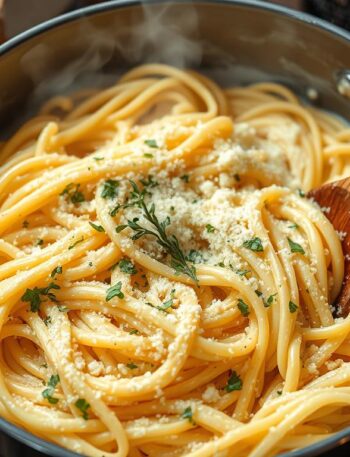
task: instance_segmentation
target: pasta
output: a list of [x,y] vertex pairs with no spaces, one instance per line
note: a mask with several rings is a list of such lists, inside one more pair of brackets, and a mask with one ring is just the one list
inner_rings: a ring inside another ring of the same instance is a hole
[[326,217],[327,208],[321,209],[304,195],[312,188],[350,174],[350,131],[340,119],[302,104],[290,90],[272,82],[224,90],[201,74],[161,65],[144,65],[127,72],[113,87],[49,99],[38,114],[0,146],[0,214],[0,415],[39,437],[91,457],[124,456],[138,457],[273,456],[323,440],[350,423],[350,319],[338,317],[333,306],[342,286],[344,263],[340,237]]

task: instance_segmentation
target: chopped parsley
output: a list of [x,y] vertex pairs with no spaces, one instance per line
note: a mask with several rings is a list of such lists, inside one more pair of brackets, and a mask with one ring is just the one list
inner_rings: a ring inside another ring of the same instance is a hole
[[40,246],[44,244],[44,240],[42,239],[38,239],[35,244],[36,246]]
[[47,399],[50,404],[54,404],[58,403],[59,400],[53,396],[55,389],[60,380],[58,373],[57,375],[52,375],[49,380],[47,384],[48,386],[42,393],[43,398]]
[[165,310],[171,307],[172,307],[174,299],[175,289],[171,290],[170,299],[163,303],[159,308],[161,310]]
[[184,419],[188,419],[188,420],[191,424],[195,425],[195,423],[193,419],[193,414],[191,406],[187,406],[181,415],[181,418]]
[[299,188],[298,190],[297,190],[300,197],[304,198],[306,195],[304,191],[303,190]]
[[102,189],[101,196],[102,198],[107,199],[111,199],[115,198],[118,194],[119,181],[111,179],[110,179],[106,181],[105,181]]
[[281,396],[282,394],[282,390],[277,390],[276,394],[277,392],[277,395]]
[[84,237],[82,237],[67,248],[69,249],[67,250],[70,250],[77,246],[79,244],[83,242],[84,241]]
[[123,272],[130,275],[134,275],[137,274],[138,271],[134,265],[129,259],[123,258],[118,263],[119,269]]
[[253,251],[257,252],[261,252],[264,250],[263,247],[261,239],[258,237],[257,237],[252,238],[252,239],[244,241],[243,246],[244,247]]
[[240,175],[236,173],[235,175],[234,173],[234,177],[237,182],[239,182],[241,178],[240,179]]
[[56,277],[58,274],[62,274],[63,271],[62,266],[57,266],[57,268],[56,266],[52,272],[51,271],[50,277],[54,279],[56,279]]
[[249,272],[250,274],[250,270],[238,269],[240,270],[236,270],[236,274],[240,275],[241,276],[246,276]]
[[135,364],[131,362],[132,363],[128,363],[126,366],[130,369],[134,369],[138,368],[138,365]]
[[298,307],[294,302],[290,301],[289,302],[289,309],[290,313],[295,313],[297,311]]
[[295,223],[292,224],[287,227],[291,229],[295,229],[299,228],[299,225]]
[[240,377],[236,372],[237,371],[230,371],[230,374],[228,379],[227,384],[225,387],[225,389],[227,392],[238,391],[242,389],[242,385],[243,385],[242,381]]
[[96,161],[101,161],[105,159],[102,157],[94,157],[92,158]]
[[297,243],[296,243],[289,238],[287,238],[291,252],[294,253],[298,253],[305,254],[305,252],[301,245]]
[[68,195],[67,196],[74,205],[78,204],[85,201],[85,198],[83,193],[79,190],[80,188],[80,184],[69,183],[65,188],[60,194],[62,196]]
[[106,296],[106,301],[110,301],[112,299],[117,296],[118,298],[122,299],[124,298],[124,294],[121,290],[122,284],[121,280],[114,285],[107,289]]
[[100,225],[94,224],[93,222],[89,221],[90,226],[95,230],[98,232],[105,232],[104,228]]
[[23,228],[28,228],[29,226],[29,221],[25,220],[24,220],[22,224]]
[[189,183],[189,179],[190,179],[188,174],[185,174],[183,175],[179,178],[185,182],[185,183]]
[[153,154],[149,153],[144,153],[144,157],[149,158],[153,158],[154,157]]
[[88,412],[87,412],[90,407],[90,404],[84,399],[80,398],[75,402],[75,406],[81,411],[83,419],[86,420],[88,420]]
[[61,287],[51,282],[46,288],[41,288],[35,287],[32,289],[27,288],[25,292],[21,298],[22,301],[30,303],[30,312],[38,312],[40,309],[40,305],[45,299],[45,297],[49,298],[52,302],[57,302],[56,296],[50,290],[57,290]]
[[255,290],[256,295],[259,297],[260,297],[264,294],[262,292],[257,289],[258,290]]
[[238,305],[237,303],[238,308],[243,316],[246,317],[250,314],[250,311],[248,306],[240,297],[238,300]]
[[210,224],[207,224],[206,227],[206,231],[209,233],[213,233],[215,231],[215,227]]
[[148,139],[143,142],[148,146],[152,148],[158,148],[158,146],[155,140],[153,139]]
[[130,336],[131,335],[135,335],[139,334],[139,331],[137,329],[133,329],[129,331]]
[[277,294],[277,293],[274,294],[269,296],[267,300],[265,301],[264,299],[264,306],[266,307],[270,307],[272,305],[274,298]]

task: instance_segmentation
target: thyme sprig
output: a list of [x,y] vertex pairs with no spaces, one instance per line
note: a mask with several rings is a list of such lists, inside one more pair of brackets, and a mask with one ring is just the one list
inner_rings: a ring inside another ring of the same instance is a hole
[[118,211],[120,208],[139,207],[142,211],[144,218],[153,226],[155,230],[151,230],[140,225],[139,218],[136,217],[131,220],[127,220],[127,224],[117,226],[116,231],[119,233],[127,227],[131,228],[134,233],[131,240],[137,240],[146,235],[155,237],[159,245],[163,247],[167,253],[171,256],[171,265],[175,270],[177,274],[181,273],[188,276],[198,284],[198,279],[196,275],[196,270],[194,266],[189,264],[184,253],[181,249],[178,240],[175,235],[168,235],[166,229],[170,224],[170,218],[168,217],[161,223],[155,213],[155,205],[153,202],[149,208],[145,202],[145,197],[150,194],[147,188],[140,189],[134,181],[129,180],[133,190],[127,203],[119,206]]

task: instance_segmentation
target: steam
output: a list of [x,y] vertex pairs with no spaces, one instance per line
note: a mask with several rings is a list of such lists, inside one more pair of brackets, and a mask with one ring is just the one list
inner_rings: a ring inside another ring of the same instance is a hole
[[[62,56],[69,60],[64,66],[60,62],[60,58],[53,54],[51,47],[43,42],[30,49],[22,58],[20,66],[33,83],[34,89],[29,105],[32,111],[37,109],[45,101],[54,95],[68,94],[80,89],[88,87],[102,87],[113,83],[126,69],[141,63],[153,62],[170,64],[181,68],[196,67],[200,65],[203,53],[203,44],[198,41],[198,17],[193,5],[189,3],[176,8],[171,3],[163,4],[156,4],[144,2],[141,9],[135,9],[131,17],[131,22],[120,27],[120,22],[113,29],[106,29],[92,24],[88,17],[78,23],[76,37],[69,45],[62,43],[62,47],[72,55]],[[84,53],[76,59],[76,49],[85,49]],[[119,13],[124,15],[122,8]]]

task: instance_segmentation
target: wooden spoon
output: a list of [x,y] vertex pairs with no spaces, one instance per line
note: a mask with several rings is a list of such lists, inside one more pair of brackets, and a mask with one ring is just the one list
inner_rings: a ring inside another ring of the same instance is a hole
[[312,198],[323,208],[330,208],[326,213],[327,217],[338,232],[342,232],[346,234],[342,242],[342,246],[345,259],[344,272],[344,279],[341,291],[334,304],[336,308],[337,316],[346,317],[350,311],[350,178],[346,178],[332,183],[327,184],[319,188],[313,190],[308,193],[308,197]]

